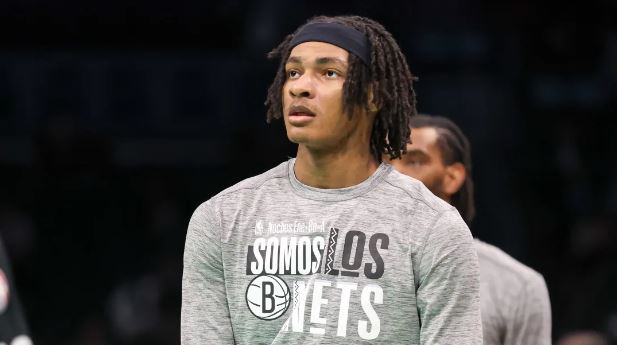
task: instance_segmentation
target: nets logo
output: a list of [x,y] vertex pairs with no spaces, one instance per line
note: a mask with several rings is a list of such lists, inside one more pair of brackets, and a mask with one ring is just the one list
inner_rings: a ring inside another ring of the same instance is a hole
[[278,318],[286,312],[290,304],[290,292],[288,287],[284,280],[274,275],[259,275],[252,280],[246,290],[246,301],[250,311],[253,315],[262,320],[274,320]]

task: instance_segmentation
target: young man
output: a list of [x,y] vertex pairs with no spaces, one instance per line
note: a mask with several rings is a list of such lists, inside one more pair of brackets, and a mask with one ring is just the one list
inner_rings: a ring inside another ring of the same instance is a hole
[[396,158],[404,151],[409,135],[409,118],[415,114],[414,79],[396,42],[380,24],[366,18],[348,16],[344,17],[315,17],[290,35],[269,55],[282,61],[268,95],[268,120],[283,118],[289,140],[298,144],[297,156],[261,175],[245,180],[215,196],[198,207],[190,221],[185,249],[181,325],[182,344],[402,344],[481,344],[478,267],[470,232],[454,208],[430,193],[421,183],[410,179],[380,161],[382,152]]
[[[547,345],[551,344],[551,315],[549,297],[543,277],[538,273],[514,259],[499,249],[475,239],[480,267],[481,305],[484,339],[484,345]],[[457,125],[448,119],[441,117],[418,115],[411,120],[412,134],[412,143],[407,146],[407,153],[400,159],[391,160],[391,164],[399,171],[421,181],[436,195],[455,206],[469,225],[475,213],[471,172],[471,158],[469,141]]]

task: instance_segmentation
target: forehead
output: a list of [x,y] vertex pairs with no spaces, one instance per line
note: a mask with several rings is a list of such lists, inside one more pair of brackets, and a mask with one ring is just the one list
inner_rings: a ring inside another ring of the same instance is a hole
[[298,45],[293,48],[290,53],[290,58],[298,58],[301,60],[312,60],[317,58],[328,57],[337,58],[343,61],[347,61],[349,53],[344,49],[329,43],[321,42],[316,42],[312,41],[310,42],[305,42]]
[[418,128],[412,128],[411,133],[411,137],[412,143],[407,145],[408,150],[415,149],[424,151],[429,152],[437,150],[438,151],[437,141],[438,139],[438,133],[436,129],[432,127],[420,127]]

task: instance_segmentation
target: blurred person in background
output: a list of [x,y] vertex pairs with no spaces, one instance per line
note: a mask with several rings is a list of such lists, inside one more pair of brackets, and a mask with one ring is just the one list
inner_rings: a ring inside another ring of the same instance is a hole
[[410,133],[409,120],[415,113],[414,78],[396,41],[379,23],[363,17],[315,17],[289,36],[269,55],[280,60],[279,68],[268,94],[268,121],[283,118],[289,139],[298,145],[297,156],[263,174],[246,180],[218,194],[198,207],[190,221],[185,248],[181,320],[182,344],[268,343],[275,344],[327,343],[482,344],[479,298],[479,271],[470,231],[454,207],[436,197],[420,182],[409,179],[382,162],[382,153],[396,159],[404,152]]
[[[544,279],[540,274],[516,260],[496,247],[476,239],[474,240],[480,266],[481,306],[484,340],[485,345],[551,345],[551,314],[549,296]],[[397,170],[422,182],[436,195],[456,207],[469,226],[475,216],[470,142],[460,128],[449,119],[438,116],[419,115],[411,119],[411,143],[407,147],[407,153],[400,158],[389,161]]]
[[604,336],[599,333],[592,331],[576,331],[567,334],[560,338],[556,345],[610,345],[608,340]]
[[0,239],[0,345],[32,345],[28,329],[21,305],[17,295],[8,258],[1,237]]

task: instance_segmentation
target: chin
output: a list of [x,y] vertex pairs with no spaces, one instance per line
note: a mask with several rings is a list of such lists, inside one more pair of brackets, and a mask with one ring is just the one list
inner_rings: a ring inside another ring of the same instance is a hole
[[301,141],[296,138],[289,136],[288,135],[288,140],[293,143],[296,144],[300,144],[303,142]]
[[307,131],[302,128],[292,127],[288,127],[287,130],[287,136],[290,141],[294,143],[299,144],[306,143],[311,141],[309,133],[307,133]]
[[309,139],[305,137],[301,136],[292,136],[288,135],[288,138],[292,143],[300,145],[302,144],[306,145],[311,143],[312,141]]

